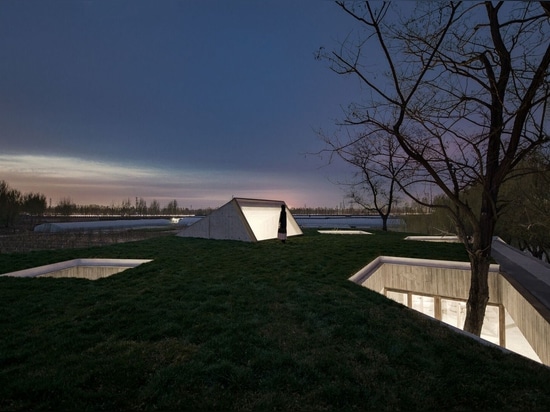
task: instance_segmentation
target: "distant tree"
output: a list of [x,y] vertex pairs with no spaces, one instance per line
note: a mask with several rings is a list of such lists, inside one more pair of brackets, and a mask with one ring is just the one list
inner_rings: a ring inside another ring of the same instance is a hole
[[516,170],[517,177],[504,184],[502,190],[503,200],[507,205],[496,227],[496,233],[506,241],[521,249],[525,250],[538,259],[550,260],[550,190],[550,162],[539,153],[535,153],[524,160]]
[[178,204],[177,200],[173,199],[175,200],[170,201],[166,207],[163,210],[164,213],[170,215],[174,215],[178,213]]
[[132,204],[129,198],[125,199],[127,200],[123,200],[120,209],[120,214],[123,216],[127,216],[131,215],[134,209],[132,206]]
[[449,199],[444,195],[436,195],[429,203],[433,206],[428,211],[424,205],[429,201],[426,197],[422,204],[416,203],[406,207],[407,212],[402,217],[406,225],[407,231],[417,233],[428,235],[444,236],[449,235],[456,235],[455,224],[452,215],[448,213],[448,209],[451,205]]
[[335,155],[354,167],[355,171],[352,182],[347,184],[349,198],[368,212],[376,212],[381,218],[383,231],[387,231],[387,222],[398,199],[401,184],[406,184],[405,174],[411,174],[409,158],[400,147],[391,134],[385,133],[360,133],[350,139],[349,131],[345,134],[346,140],[342,141],[338,136],[322,137],[328,147],[321,152],[330,152],[331,156]]
[[[383,132],[391,134],[401,148],[420,168],[410,179],[436,185],[451,202],[447,209],[454,221],[457,234],[468,251],[472,271],[464,330],[480,335],[489,295],[488,280],[492,240],[502,208],[500,189],[517,165],[534,149],[548,142],[547,119],[547,105],[550,94],[549,78],[550,54],[550,8],[547,3],[521,2],[417,2],[418,8],[397,21],[398,11],[389,3],[351,2],[337,1],[339,7],[361,27],[358,36],[350,34],[337,50],[330,52],[320,49],[319,56],[329,60],[334,71],[343,75],[351,75],[359,79],[365,92],[365,100],[349,106],[345,116],[348,124],[359,125],[365,134]],[[473,209],[461,194],[475,185],[480,188],[479,210]],[[373,61],[374,50],[379,50],[382,57]],[[397,20],[387,20],[392,13]],[[404,192],[414,198],[416,193]]]
[[210,214],[215,210],[209,207],[207,208],[203,208],[195,209],[195,214],[198,216],[206,216]]
[[13,225],[19,213],[21,205],[21,194],[18,190],[10,188],[7,182],[6,183],[3,179],[0,183],[0,224],[5,227],[9,227]]
[[[495,230],[495,235],[501,237],[508,243],[522,250],[527,251],[536,258],[550,261],[550,193],[548,189],[550,185],[550,161],[538,151],[531,154],[518,165],[503,184],[500,193],[502,208]],[[404,216],[407,226],[407,230],[434,235],[455,234],[455,226],[452,215],[447,212],[452,205],[451,200],[444,196],[435,196],[433,212],[428,215],[420,215]],[[462,201],[469,204],[474,210],[479,210],[481,202],[481,187],[477,185],[462,192],[461,197]],[[466,231],[471,233],[473,229],[469,228]]]
[[108,209],[108,214],[112,216],[115,215],[120,214],[119,206],[113,201],[111,201],[111,203]]
[[139,215],[143,216],[148,214],[148,210],[146,201],[142,198],[140,196],[139,200],[136,196],[136,213]]
[[60,200],[55,209],[56,209],[56,213],[57,213],[64,216],[69,216],[75,213],[77,208],[77,206],[72,200],[70,197],[65,197],[61,199]]
[[149,215],[160,215],[160,213],[161,211],[159,202],[155,199],[150,203],[148,210]]
[[90,204],[88,205],[82,205],[78,206],[78,213],[80,213],[86,215],[106,215],[113,214],[113,208],[116,208],[112,203],[111,206],[100,205],[96,204]]
[[32,215],[40,216],[44,214],[47,208],[47,201],[45,195],[38,193],[26,193],[22,198],[22,205],[21,210]]

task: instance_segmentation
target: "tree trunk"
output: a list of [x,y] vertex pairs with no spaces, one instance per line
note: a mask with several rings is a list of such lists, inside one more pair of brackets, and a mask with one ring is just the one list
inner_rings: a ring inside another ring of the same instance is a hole
[[470,254],[471,272],[471,281],[468,301],[467,302],[467,309],[466,318],[464,326],[464,330],[474,334],[480,336],[486,308],[489,298],[488,277],[490,262],[490,257],[481,251]]
[[388,215],[384,214],[381,214],[382,224],[382,229],[383,231],[387,231],[387,225]]
[[486,307],[489,300],[489,294],[488,277],[491,260],[491,254],[492,242],[496,221],[496,208],[492,205],[496,205],[497,190],[490,191],[486,189],[482,195],[482,202],[478,230],[474,232],[473,242],[469,251],[469,255],[471,266],[471,279],[464,330],[471,333],[480,336],[483,324]]

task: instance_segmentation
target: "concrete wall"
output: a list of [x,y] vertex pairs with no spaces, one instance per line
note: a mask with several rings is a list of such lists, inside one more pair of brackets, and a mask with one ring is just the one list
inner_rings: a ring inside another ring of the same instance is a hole
[[[464,265],[440,266],[421,266],[406,264],[399,262],[386,262],[379,267],[378,272],[377,279],[367,279],[365,286],[375,290],[381,291],[385,288],[409,291],[415,293],[462,299],[468,299],[471,272],[469,264]],[[489,273],[489,288],[490,292],[489,303],[498,304],[500,299],[498,277],[498,273],[494,270]],[[371,284],[377,289],[371,288]]]
[[75,259],[58,263],[36,267],[14,272],[7,273],[0,276],[21,277],[71,277],[84,278],[94,280],[115,274],[151,261],[150,259],[99,259],[101,258],[89,259],[84,258],[82,259]]
[[[466,262],[458,262],[390,257],[379,257],[352,276],[350,280],[379,293],[385,294],[386,289],[401,290],[419,294],[467,300],[470,283],[470,264]],[[550,323],[545,311],[536,305],[528,292],[499,273],[499,265],[491,265],[489,276],[489,303],[504,306],[533,349],[544,364],[550,365]]]
[[502,275],[498,278],[500,294],[500,301],[507,310],[512,318],[535,352],[544,364],[550,365],[550,319],[547,308],[543,308],[522,286]]
[[116,274],[131,268],[131,266],[123,267],[125,266],[75,266],[68,268],[43,274],[37,277],[69,278],[82,278],[90,280],[95,280]]

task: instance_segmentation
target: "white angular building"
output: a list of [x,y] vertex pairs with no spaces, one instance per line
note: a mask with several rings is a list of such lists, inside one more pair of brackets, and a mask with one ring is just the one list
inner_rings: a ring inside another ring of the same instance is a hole
[[[232,200],[211,213],[178,233],[182,237],[192,237],[212,239],[222,239],[254,242],[271,239],[276,239],[281,205],[286,205],[285,201],[238,198],[233,198]],[[303,234],[299,226],[287,207],[286,211],[287,221],[287,236],[289,237]]]

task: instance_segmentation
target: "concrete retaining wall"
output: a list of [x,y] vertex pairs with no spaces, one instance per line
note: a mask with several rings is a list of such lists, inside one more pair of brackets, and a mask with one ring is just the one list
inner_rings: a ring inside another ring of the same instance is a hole
[[499,298],[500,302],[508,311],[510,315],[535,352],[544,364],[550,365],[550,319],[546,316],[544,308],[538,308],[536,304],[530,296],[528,291],[525,290],[511,279],[507,279],[504,275],[498,276],[500,294]]
[[74,259],[72,260],[32,268],[14,272],[7,273],[0,276],[23,277],[52,277],[59,278],[70,277],[83,278],[93,280],[109,276],[151,261],[152,260],[134,259]]
[[[391,257],[382,256],[374,260],[349,279],[354,282],[384,295],[386,289],[400,290],[418,294],[467,300],[470,283],[470,264],[466,262],[459,262]],[[500,274],[498,265],[491,265],[489,276],[489,303],[504,306],[533,349],[544,364],[550,365],[550,323],[526,296],[527,292],[517,285],[513,285],[507,278]]]

